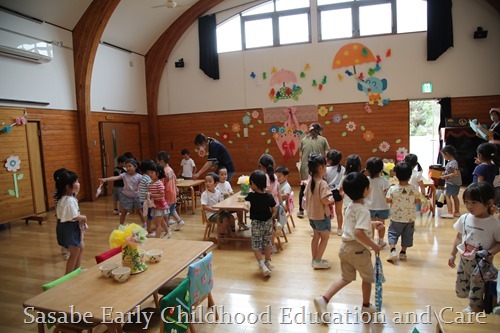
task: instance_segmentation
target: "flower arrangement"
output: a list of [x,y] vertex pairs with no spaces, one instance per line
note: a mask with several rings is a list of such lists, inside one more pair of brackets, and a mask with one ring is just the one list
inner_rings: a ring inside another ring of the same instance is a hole
[[132,274],[141,272],[147,269],[147,265],[143,263],[139,253],[138,247],[143,244],[144,244],[147,238],[147,231],[137,224],[132,223],[127,225],[120,225],[118,229],[113,230],[110,235],[109,241],[111,248],[122,247],[122,265],[131,268]]
[[383,173],[384,173],[386,178],[389,179],[393,170],[395,166],[395,164],[393,160],[388,159],[384,159],[383,162],[384,162]]
[[238,184],[241,186],[241,195],[246,195],[249,193],[250,189],[250,187],[249,176],[243,175],[239,177],[237,183]]

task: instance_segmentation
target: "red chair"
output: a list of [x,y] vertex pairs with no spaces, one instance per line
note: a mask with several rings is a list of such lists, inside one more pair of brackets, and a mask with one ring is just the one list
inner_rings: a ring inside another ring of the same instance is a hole
[[113,248],[106,251],[100,254],[95,256],[96,263],[98,264],[118,254],[122,252],[122,248],[120,247],[116,247],[118,248]]

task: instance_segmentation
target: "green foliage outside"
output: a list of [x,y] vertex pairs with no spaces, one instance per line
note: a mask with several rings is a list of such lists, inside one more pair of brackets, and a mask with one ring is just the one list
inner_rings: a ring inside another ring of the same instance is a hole
[[435,135],[434,131],[436,130],[439,124],[440,112],[440,106],[437,100],[418,100],[416,101],[410,101],[410,136],[431,136]]

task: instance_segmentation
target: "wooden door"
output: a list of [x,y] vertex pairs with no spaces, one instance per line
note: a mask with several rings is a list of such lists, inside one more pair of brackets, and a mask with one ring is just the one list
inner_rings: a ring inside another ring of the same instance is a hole
[[[103,167],[102,165],[104,177],[108,177],[113,176],[113,171],[117,163],[117,158],[126,152],[131,152],[139,161],[142,157],[141,154],[140,123],[99,122],[100,129],[101,145]],[[113,188],[113,182],[106,182],[105,195],[111,195]]]
[[47,211],[47,199],[45,195],[45,186],[44,182],[42,160],[40,136],[39,123],[37,122],[28,122],[26,126],[27,131],[28,153],[30,164],[31,179],[32,185],[33,200],[35,211],[35,215]]

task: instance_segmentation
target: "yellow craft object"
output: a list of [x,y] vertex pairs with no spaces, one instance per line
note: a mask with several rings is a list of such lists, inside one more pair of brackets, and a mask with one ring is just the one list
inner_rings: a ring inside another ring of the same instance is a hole
[[109,238],[110,248],[122,247],[128,245],[135,247],[140,244],[146,242],[147,231],[140,226],[134,223],[131,224],[121,225],[120,224],[119,228],[112,231]]

